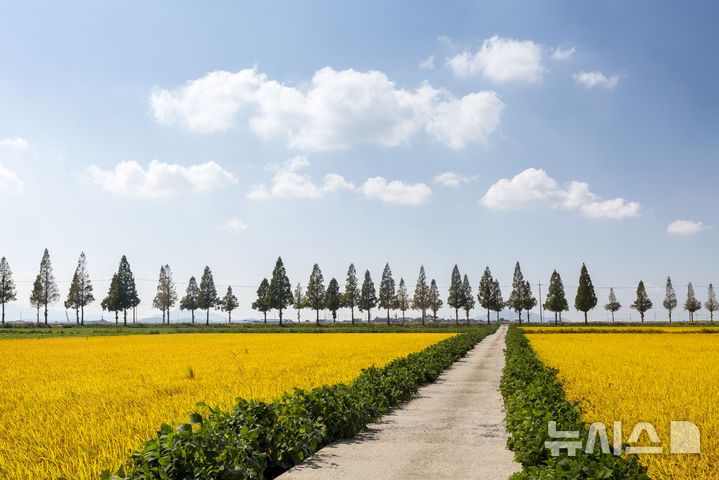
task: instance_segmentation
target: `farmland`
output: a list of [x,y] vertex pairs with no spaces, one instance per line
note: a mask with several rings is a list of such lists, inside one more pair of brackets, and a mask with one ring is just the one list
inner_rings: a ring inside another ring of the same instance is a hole
[[227,408],[237,398],[270,400],[296,387],[305,389],[352,380],[364,367],[383,365],[393,359],[422,349],[453,335],[449,333],[297,334],[265,334],[241,335],[208,333],[204,334],[116,336],[1,340],[0,347],[5,366],[0,382],[3,405],[0,415],[0,478],[95,478],[100,470],[115,467],[164,423],[181,422],[199,401]]
[[[719,385],[715,382],[719,375],[719,346],[715,335],[696,333],[670,334],[614,333],[587,333],[580,334],[566,333],[527,334],[531,345],[545,364],[558,370],[558,377],[570,401],[578,399],[584,422],[599,421],[611,426],[613,421],[618,420],[629,426],[642,422],[652,422],[661,440],[668,443],[670,420],[687,420],[696,424],[701,432],[701,455],[639,455],[638,460],[649,467],[649,475],[656,479],[676,479],[717,478],[719,459],[719,419],[715,406],[719,401]],[[632,427],[623,429],[623,439],[626,443]]]

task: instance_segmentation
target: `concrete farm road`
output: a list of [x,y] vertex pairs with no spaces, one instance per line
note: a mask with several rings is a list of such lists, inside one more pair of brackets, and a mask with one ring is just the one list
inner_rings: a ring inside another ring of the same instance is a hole
[[507,479],[512,473],[520,471],[522,467],[513,461],[513,454],[506,449],[507,434],[504,423],[503,403],[498,388],[504,362],[503,352],[507,327],[502,325],[497,332],[485,338],[462,359],[445,371],[435,383],[422,387],[414,398],[402,406],[391,411],[377,423],[372,424],[355,438],[332,443],[279,477],[282,480],[403,479]]

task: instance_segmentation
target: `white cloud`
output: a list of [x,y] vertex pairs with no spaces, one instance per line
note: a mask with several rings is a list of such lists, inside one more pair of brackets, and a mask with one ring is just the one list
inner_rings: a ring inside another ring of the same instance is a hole
[[380,200],[384,202],[403,205],[418,205],[426,202],[431,195],[431,189],[426,185],[422,183],[411,184],[397,180],[389,182],[384,177],[374,177],[367,180],[359,189],[362,194],[367,198]]
[[435,68],[434,61],[434,55],[430,55],[430,56],[419,64],[419,68],[426,70],[432,70]]
[[243,222],[235,217],[231,219],[225,224],[220,228],[229,233],[236,235],[240,234],[248,228],[248,225]]
[[22,149],[27,147],[28,143],[26,140],[20,137],[10,138],[0,139],[0,146],[4,146],[13,148]]
[[444,186],[449,187],[455,188],[464,183],[468,183],[476,178],[458,174],[454,172],[449,172],[449,171],[438,175],[433,178],[435,182],[439,183]]
[[596,87],[601,87],[610,90],[614,89],[620,79],[619,75],[613,75],[609,77],[598,71],[586,72],[573,73],[574,80],[579,84],[583,86],[587,89],[590,89]]
[[576,52],[576,48],[574,47],[563,49],[559,47],[556,47],[551,55],[553,60],[561,61],[566,60],[573,56]]
[[300,170],[309,166],[309,162],[305,156],[298,156],[289,160],[280,167],[274,167],[276,173],[269,188],[264,184],[252,186],[246,197],[255,200],[263,200],[271,198],[320,198],[326,194],[340,190],[354,190],[355,186],[338,174],[330,173],[324,176],[322,184],[318,186],[308,174],[301,173]]
[[24,188],[24,184],[19,178],[16,173],[0,165],[0,196],[4,197],[16,195],[22,193]]
[[500,123],[500,119],[504,104],[495,92],[484,91],[477,93],[471,93],[459,99],[452,100],[438,105],[436,113],[428,123],[426,129],[435,139],[451,148],[458,150],[463,148],[467,143],[478,142],[486,144],[489,134],[496,130]]
[[529,168],[509,179],[501,179],[489,188],[480,203],[486,207],[497,210],[516,210],[546,207],[551,208],[561,208],[569,210],[577,210],[585,216],[597,218],[620,218],[638,216],[640,211],[640,205],[635,202],[628,202],[621,198],[603,200],[589,190],[589,185],[584,182],[573,181],[563,188],[542,169]]
[[[351,69],[338,71],[326,66],[315,73],[308,87],[302,90],[279,83],[250,68],[234,73],[220,71],[212,72],[175,90],[154,90],[150,102],[156,121],[169,124],[178,123],[200,132],[228,130],[243,110],[247,110],[250,130],[263,139],[286,138],[288,148],[307,151],[345,149],[357,144],[377,144],[387,147],[407,144],[414,135],[425,129],[436,140],[453,148],[460,148],[470,141],[483,141],[496,127],[504,104],[494,92],[483,91],[470,94],[459,99],[443,89],[436,89],[425,83],[413,91],[399,88],[383,73],[378,71],[359,72]],[[473,123],[457,135],[446,130],[459,126],[469,118]]]
[[697,233],[702,230],[706,228],[701,221],[681,220],[675,220],[669,224],[667,228],[667,232],[670,233],[682,235],[691,235]]
[[114,170],[103,170],[94,165],[87,167],[86,172],[90,179],[106,190],[114,193],[129,196],[151,198],[159,198],[166,197],[189,190],[200,192],[211,191],[225,187],[237,181],[235,177],[216,163],[211,161],[206,163],[189,167],[152,160],[146,170],[138,163],[134,161],[123,162],[116,165]]
[[458,77],[468,77],[480,74],[492,81],[502,83],[515,81],[529,83],[535,83],[541,81],[544,70],[542,63],[542,49],[540,45],[530,41],[523,41],[502,38],[496,35],[484,41],[481,49],[474,53],[466,51],[448,59],[446,63]]

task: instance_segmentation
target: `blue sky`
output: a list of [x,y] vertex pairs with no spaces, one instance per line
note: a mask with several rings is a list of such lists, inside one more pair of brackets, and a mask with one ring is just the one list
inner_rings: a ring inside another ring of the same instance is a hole
[[[716,6],[711,2],[488,2],[264,2],[254,5],[236,2],[72,2],[3,2],[0,7],[0,161],[0,255],[7,256],[19,286],[15,312],[25,306],[43,249],[49,248],[63,297],[80,251],[85,251],[98,296],[103,296],[121,255],[126,253],[139,280],[142,317],[159,314],[150,308],[160,264],[170,263],[179,292],[209,264],[219,285],[232,284],[242,303],[236,318],[258,317],[249,307],[256,286],[282,254],[292,283],[306,283],[313,263],[319,262],[327,282],[333,275],[343,284],[349,262],[378,281],[385,262],[413,288],[420,264],[444,287],[456,262],[476,288],[485,264],[507,286],[517,259],[530,282],[546,284],[553,269],[560,271],[572,300],[581,262],[587,263],[602,304],[613,285],[620,301],[628,306],[640,278],[649,286],[659,320],[665,277],[671,275],[681,302],[691,281],[702,301],[718,270],[716,212],[719,142]],[[598,307],[589,317],[601,321],[607,314]],[[99,316],[99,301],[87,316]],[[58,302],[54,318],[65,317]]]

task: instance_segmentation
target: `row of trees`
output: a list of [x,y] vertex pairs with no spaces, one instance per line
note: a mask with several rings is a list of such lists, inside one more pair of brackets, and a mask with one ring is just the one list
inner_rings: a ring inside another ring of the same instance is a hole
[[[354,308],[367,313],[367,320],[371,322],[371,310],[376,307],[385,310],[388,325],[392,309],[401,311],[403,322],[408,309],[420,310],[423,325],[428,309],[436,319],[439,309],[444,305],[435,278],[429,282],[422,266],[411,298],[403,277],[396,285],[389,264],[385,264],[378,292],[367,269],[360,287],[354,264],[349,266],[343,292],[335,278],[331,279],[326,287],[319,264],[314,265],[305,290],[299,282],[293,291],[281,258],[278,257],[270,280],[263,278],[251,308],[262,312],[266,324],[268,311],[277,309],[281,325],[284,311],[291,306],[296,309],[298,322],[303,308],[315,310],[318,325],[320,310],[329,310],[335,322],[339,308],[349,308],[354,325]],[[193,325],[196,310],[205,310],[208,325],[210,309],[217,308],[227,313],[229,322],[239,303],[230,285],[222,298],[218,296],[211,270],[206,265],[198,285],[194,276],[189,279],[184,297],[178,297],[170,265],[161,266],[153,307],[161,310],[163,324],[170,321],[170,309],[179,303],[180,309],[190,311]],[[499,320],[499,312],[506,307],[516,312],[522,324],[522,311],[528,314],[538,303],[532,292],[530,282],[524,279],[519,262],[515,266],[510,297],[504,302],[499,282],[486,267],[479,284],[476,299],[481,307],[487,310],[487,322],[490,322],[490,311],[495,311]],[[102,309],[115,314],[115,322],[119,323],[119,313],[123,312],[123,324],[127,326],[127,313],[130,309],[136,322],[135,309],[140,303],[134,276],[127,258],[123,254],[117,271],[112,278],[107,295],[101,302]],[[79,257],[64,306],[75,311],[77,324],[84,324],[84,308],[95,300],[84,251]],[[37,310],[37,321],[40,322],[40,310],[44,308],[44,321],[48,321],[48,307],[60,298],[47,248],[43,254],[39,272],[33,284],[30,302]],[[461,274],[456,264],[451,273],[447,303],[455,312],[455,322],[459,325],[459,311],[464,310],[467,322],[476,303],[468,276]],[[551,276],[544,309],[554,313],[555,323],[561,320],[561,316],[569,307],[561,277],[555,269]],[[599,303],[587,268],[583,263],[580,273],[574,308],[584,313],[584,320],[588,323],[587,313]],[[8,262],[3,256],[0,260],[0,303],[2,307],[2,323],[5,323],[5,304],[16,300],[16,289]],[[636,293],[636,299],[629,307],[639,312],[643,323],[646,312],[654,306],[647,294],[644,283],[640,280]],[[670,322],[678,301],[669,276],[663,306],[668,312]],[[693,322],[695,312],[702,308],[702,304],[696,297],[690,282],[684,307]],[[719,304],[711,283],[704,306],[709,311],[711,322]],[[613,315],[622,308],[611,287],[608,302],[603,307]]]

